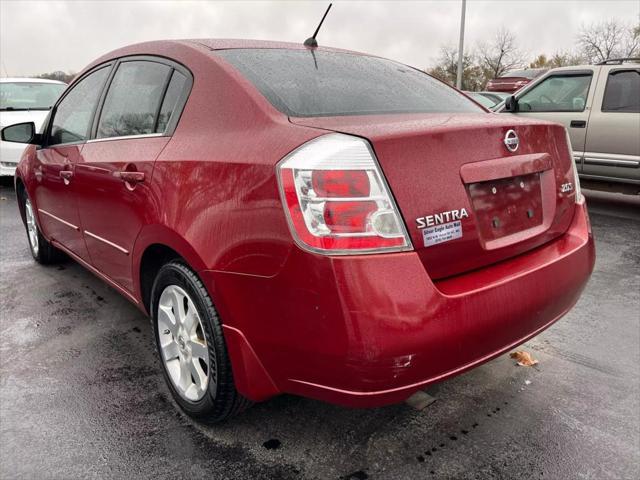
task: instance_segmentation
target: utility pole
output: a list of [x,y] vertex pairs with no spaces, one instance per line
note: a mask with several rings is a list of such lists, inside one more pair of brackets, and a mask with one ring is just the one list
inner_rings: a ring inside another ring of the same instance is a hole
[[460,33],[458,53],[458,63],[457,72],[456,87],[461,90],[462,84],[463,65],[464,43],[465,16],[466,4],[466,0],[462,0],[461,18],[460,29]]

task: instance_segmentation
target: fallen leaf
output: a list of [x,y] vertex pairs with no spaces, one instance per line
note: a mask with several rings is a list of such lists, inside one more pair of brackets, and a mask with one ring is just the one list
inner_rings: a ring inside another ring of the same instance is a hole
[[518,365],[523,366],[532,366],[538,364],[538,360],[532,358],[531,353],[524,351],[511,352],[510,357],[516,360]]

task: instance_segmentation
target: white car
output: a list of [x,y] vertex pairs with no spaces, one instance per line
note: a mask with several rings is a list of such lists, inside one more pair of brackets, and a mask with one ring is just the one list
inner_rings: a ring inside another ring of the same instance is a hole
[[[0,128],[23,122],[34,122],[37,130],[41,127],[48,114],[51,107],[68,85],[62,82],[53,80],[30,78],[0,78]],[[0,176],[13,176],[17,165],[27,144],[15,143],[0,141]]]

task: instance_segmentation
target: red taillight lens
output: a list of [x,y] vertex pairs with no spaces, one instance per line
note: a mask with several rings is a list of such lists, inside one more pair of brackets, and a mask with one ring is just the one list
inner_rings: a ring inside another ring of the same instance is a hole
[[302,247],[319,253],[340,254],[406,250],[411,249],[410,241],[374,156],[367,142],[361,138],[340,134],[328,134],[303,145],[283,159],[277,167],[281,191],[287,214],[294,237]]
[[369,196],[370,190],[370,185],[368,176],[366,171],[358,170],[315,170],[312,175],[312,183],[313,189],[318,196],[323,197],[365,197]]
[[344,202],[326,202],[324,206],[324,219],[327,226],[332,233],[354,233],[366,231],[368,221],[371,214],[377,211],[377,203],[370,201],[346,201]]

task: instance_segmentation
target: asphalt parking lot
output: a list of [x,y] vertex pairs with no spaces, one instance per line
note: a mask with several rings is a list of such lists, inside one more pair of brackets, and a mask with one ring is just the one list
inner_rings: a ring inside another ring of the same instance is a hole
[[0,477],[4,479],[144,478],[269,479],[551,478],[640,479],[640,198],[589,191],[587,196],[597,245],[597,262],[593,276],[577,306],[561,321],[523,347],[541,361],[535,368],[517,367],[507,354],[474,370],[427,389],[437,400],[421,412],[405,404],[370,410],[347,409],[286,395],[255,406],[240,416],[215,427],[201,427],[176,410],[159,371],[148,320],[117,293],[74,262],[43,268],[31,260],[10,180],[0,186]]

